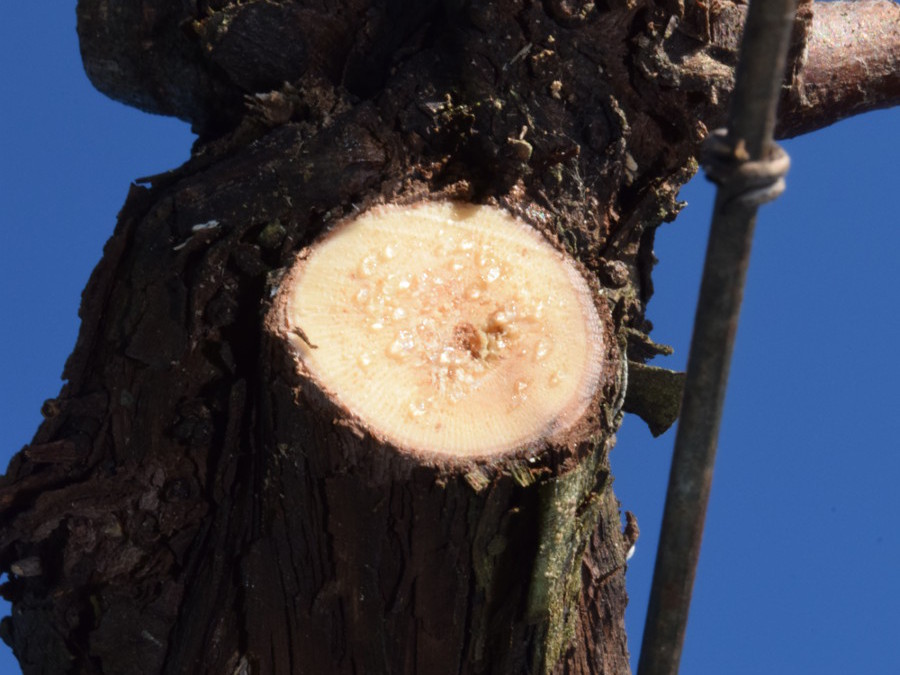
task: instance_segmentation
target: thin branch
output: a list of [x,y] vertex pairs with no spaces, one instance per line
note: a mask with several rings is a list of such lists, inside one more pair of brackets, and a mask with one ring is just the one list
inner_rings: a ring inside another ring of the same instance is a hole
[[817,2],[813,4],[813,19],[809,37],[807,57],[797,72],[789,92],[781,99],[777,137],[791,137],[818,129],[850,116],[873,110],[900,105],[900,4],[889,0],[863,0],[851,2]]

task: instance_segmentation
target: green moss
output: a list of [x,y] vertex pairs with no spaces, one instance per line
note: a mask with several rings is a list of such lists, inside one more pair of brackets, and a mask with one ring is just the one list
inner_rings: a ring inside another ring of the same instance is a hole
[[476,468],[465,474],[465,480],[475,492],[479,492],[489,485],[490,479],[480,468]]
[[261,247],[265,249],[273,249],[280,245],[286,233],[286,228],[281,224],[280,220],[276,219],[266,225],[260,233],[258,237],[258,242]]
[[528,467],[520,463],[514,463],[510,469],[511,474],[516,483],[522,487],[528,487],[534,483],[535,479]]
[[535,653],[534,665],[537,672],[547,673],[553,668],[574,636],[577,612],[571,610],[577,606],[581,585],[581,566],[585,548],[596,525],[602,500],[602,493],[607,488],[609,473],[604,464],[606,454],[604,442],[596,442],[593,454],[573,470],[539,487],[539,545],[529,592],[527,613],[531,622],[544,627],[546,638],[536,642],[541,653]]

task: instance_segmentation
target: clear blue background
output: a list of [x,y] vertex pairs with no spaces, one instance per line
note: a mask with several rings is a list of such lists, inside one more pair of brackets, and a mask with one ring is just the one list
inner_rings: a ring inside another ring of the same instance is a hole
[[[900,230],[898,220],[899,109],[868,114],[784,144],[794,161],[785,195],[760,213],[720,440],[718,461],[681,672],[688,675],[900,673],[900,441],[897,346],[900,341]],[[188,158],[192,136],[183,122],[144,114],[111,101],[92,89],[82,70],[75,32],[74,1],[47,3],[25,2],[7,6],[0,30],[2,97],[0,122],[0,465],[27,443],[39,423],[41,402],[58,393],[63,364],[75,341],[80,293],[112,230],[132,179],[173,168]],[[638,653],[674,433],[653,440],[639,419],[627,416],[612,459],[621,506],[636,513],[643,531],[626,577],[631,598],[627,619],[634,661]],[[659,230],[655,297],[648,308],[656,340],[673,345],[677,354],[657,363],[684,369],[712,199],[711,186],[696,178],[681,194],[691,205],[676,222]],[[20,672],[8,648],[0,646],[0,675]]]

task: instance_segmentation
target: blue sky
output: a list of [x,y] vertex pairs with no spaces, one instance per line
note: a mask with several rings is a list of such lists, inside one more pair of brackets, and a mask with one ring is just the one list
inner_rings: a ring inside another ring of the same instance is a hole
[[[690,675],[815,672],[820,675],[900,672],[900,652],[895,648],[900,622],[900,412],[900,367],[894,353],[900,340],[900,219],[897,206],[900,109],[871,113],[785,143],[793,161],[786,194],[760,212],[720,439],[718,460],[681,672]],[[188,157],[192,137],[186,124],[128,109],[93,90],[83,72],[74,29],[74,1],[62,3],[19,3],[9,7],[0,29],[4,101],[0,109],[0,318],[0,467],[29,440],[40,421],[40,403],[58,393],[63,364],[75,341],[80,293],[111,231],[132,179],[175,167]],[[624,508],[636,512],[643,532],[627,574],[631,602],[627,617],[634,659],[639,647],[674,433],[653,440],[639,419],[627,416],[612,458],[616,492]],[[681,196],[691,204],[675,223],[664,226],[658,234],[656,294],[649,307],[655,339],[675,346],[675,355],[656,363],[684,369],[713,193],[701,177],[688,185]],[[20,672],[8,648],[0,644],[0,674]]]

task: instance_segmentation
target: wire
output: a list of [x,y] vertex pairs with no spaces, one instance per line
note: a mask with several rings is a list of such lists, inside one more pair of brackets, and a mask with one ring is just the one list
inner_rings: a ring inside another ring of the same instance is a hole
[[[716,198],[687,369],[686,380],[639,663],[637,675],[675,675],[678,671],[714,465],[717,439],[759,199],[772,198],[780,192],[778,184],[787,168],[784,153],[773,145],[775,116],[797,0],[753,0],[749,6],[729,114],[729,133],[715,136],[705,149],[704,164],[714,167],[710,177],[720,184]],[[758,180],[760,164],[747,166],[753,161],[768,166],[769,182]],[[717,170],[730,163],[732,170]]]

